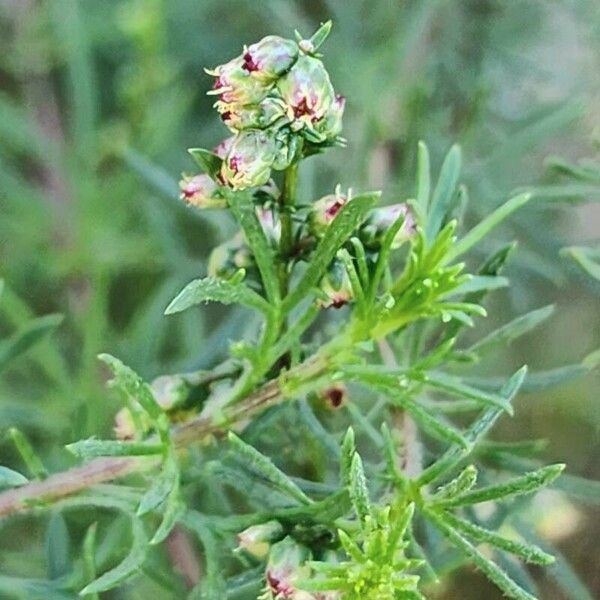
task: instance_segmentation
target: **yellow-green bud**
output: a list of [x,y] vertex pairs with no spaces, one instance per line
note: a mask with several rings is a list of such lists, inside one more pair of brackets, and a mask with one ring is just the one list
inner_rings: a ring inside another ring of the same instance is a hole
[[210,95],[219,95],[222,102],[229,104],[237,104],[242,105],[257,104],[266,97],[270,89],[271,85],[266,85],[259,79],[252,76],[249,72],[244,69],[244,61],[242,57],[238,57],[228,62],[219,66],[212,70],[206,70],[207,73],[216,78],[212,90],[207,93]]
[[290,69],[297,59],[299,51],[298,45],[294,41],[282,38],[274,35],[270,35],[244,49],[243,57],[243,69],[259,80],[268,83],[272,82]]
[[324,196],[312,205],[308,218],[308,223],[311,233],[317,237],[321,237],[343,207],[349,201],[351,192],[346,195],[341,194],[341,187],[338,185],[335,190],[335,193]]
[[186,176],[185,174],[179,184],[180,190],[180,198],[188,204],[200,208],[216,208],[225,206],[225,201],[216,194],[218,186],[206,173],[193,176]]
[[319,287],[322,297],[318,299],[319,305],[323,308],[340,308],[349,302],[353,299],[353,292],[351,283],[345,267],[341,261],[335,260],[330,266],[326,274],[322,279]]
[[273,520],[271,521],[249,527],[238,534],[238,548],[242,549],[258,558],[264,558],[269,552],[272,543],[282,538],[284,531],[282,525],[277,521]]

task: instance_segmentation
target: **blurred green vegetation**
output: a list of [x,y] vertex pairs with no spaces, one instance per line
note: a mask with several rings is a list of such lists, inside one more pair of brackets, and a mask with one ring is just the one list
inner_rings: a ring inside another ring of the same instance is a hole
[[[0,274],[6,285],[0,300],[0,338],[22,330],[33,317],[59,312],[65,317],[57,331],[7,367],[0,382],[0,422],[26,431],[52,471],[72,462],[62,445],[77,438],[108,435],[118,406],[95,355],[104,350],[118,356],[146,377],[214,364],[226,351],[229,343],[252,329],[245,314],[211,307],[164,319],[163,308],[184,283],[204,272],[208,251],[234,231],[227,216],[190,211],[178,202],[176,182],[180,172],[194,168],[184,149],[215,144],[228,134],[215,117],[205,92],[211,83],[201,68],[220,63],[239,52],[240,45],[270,33],[312,32],[321,20],[333,18],[334,30],[324,49],[335,86],[349,98],[344,131],[349,147],[333,151],[301,172],[301,197],[311,199],[330,192],[337,182],[355,189],[382,188],[387,203],[411,196],[417,141],[426,140],[437,166],[452,142],[462,144],[472,224],[519,188],[532,188],[534,201],[479,250],[486,254],[503,240],[517,239],[520,246],[507,271],[513,287],[496,295],[487,328],[526,310],[556,302],[557,310],[549,322],[483,366],[489,373],[504,373],[526,362],[536,369],[574,362],[600,346],[600,286],[559,253],[561,247],[597,242],[600,235],[600,188],[565,180],[545,159],[554,155],[574,161],[592,154],[600,139],[600,8],[596,0],[572,0],[560,3],[539,0],[263,0],[254,3],[241,0],[0,0]],[[517,408],[517,419],[504,422],[498,434],[508,439],[548,438],[547,458],[567,462],[572,472],[600,480],[600,418],[597,374],[551,391],[524,396]],[[555,536],[588,588],[600,594],[600,561],[596,539],[600,532],[599,511],[576,506],[576,515]],[[46,568],[39,550],[44,526],[24,520],[0,552],[0,573],[29,576]],[[441,598],[498,598],[476,572],[449,582]],[[153,589],[149,582],[106,597],[137,599]],[[545,599],[564,598],[551,579],[538,573]],[[16,455],[7,439],[1,439],[2,464],[16,464]],[[82,537],[74,521],[72,536]]]

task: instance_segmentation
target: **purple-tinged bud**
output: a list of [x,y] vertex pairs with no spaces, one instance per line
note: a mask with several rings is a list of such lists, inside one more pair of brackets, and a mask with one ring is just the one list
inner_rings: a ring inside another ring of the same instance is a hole
[[267,97],[257,105],[248,105],[228,104],[219,100],[215,105],[225,125],[233,132],[237,132],[248,129],[263,129],[274,126],[278,121],[282,124],[290,120],[287,115],[288,111],[288,107],[282,100],[271,97]]
[[297,59],[299,50],[297,44],[291,40],[272,35],[264,38],[258,42],[244,49],[243,57],[243,69],[259,80],[267,83],[271,83],[290,69]]
[[270,177],[271,168],[275,159],[277,149],[273,137],[260,130],[251,129],[239,133],[233,143],[229,152],[223,162],[220,174],[224,183],[235,190],[240,190],[252,187],[259,187],[267,183]]
[[282,538],[284,531],[282,525],[277,521],[273,520],[260,524],[249,527],[238,534],[238,548],[244,550],[250,554],[258,558],[265,558],[269,551],[272,543]]
[[193,176],[184,176],[179,184],[180,190],[180,198],[188,204],[200,208],[217,208],[225,206],[225,201],[216,195],[218,188],[217,184],[206,174],[201,174]]
[[136,430],[134,420],[129,409],[125,407],[120,409],[115,416],[114,426],[113,430],[116,438],[119,440],[132,440],[135,436]]
[[383,207],[374,209],[368,218],[361,232],[361,237],[366,245],[372,247],[379,244],[384,234],[400,217],[404,217],[404,222],[394,239],[392,244],[392,248],[397,248],[413,236],[416,230],[416,222],[410,206],[406,203],[399,203]]
[[319,397],[329,409],[335,410],[346,404],[348,395],[346,386],[342,383],[335,383],[321,390],[318,395]]
[[205,70],[208,74],[215,77],[215,81],[212,90],[207,93],[210,95],[219,95],[222,102],[229,104],[236,104],[240,105],[257,104],[267,96],[271,86],[252,76],[244,67],[244,59],[240,56],[228,62],[217,67],[213,70]]
[[230,136],[219,143],[213,150],[214,154],[216,154],[220,159],[225,159],[231,148],[236,136]]
[[181,405],[187,398],[190,387],[183,376],[177,375],[167,375],[161,376],[153,380],[150,387],[157,403],[166,411]]
[[352,285],[347,272],[342,262],[335,260],[329,268],[326,274],[321,280],[319,288],[321,292],[321,296],[318,300],[319,305],[323,308],[340,308],[351,301],[353,297]]
[[274,245],[278,245],[281,237],[281,221],[273,205],[267,206],[256,206],[256,214],[267,239]]
[[266,582],[265,597],[271,600],[315,600],[313,595],[297,589],[296,582],[306,579],[310,573],[310,568],[305,564],[311,557],[310,551],[305,547],[299,544],[288,536],[271,547],[265,575]]
[[335,94],[327,72],[323,64],[319,59],[305,55],[301,55],[292,69],[277,82],[277,86],[284,100],[292,109],[294,120],[292,124],[292,129],[299,131],[305,128],[314,131],[317,124],[324,119],[335,101]]
[[335,193],[324,196],[312,205],[308,218],[308,223],[311,233],[317,237],[321,237],[343,207],[349,200],[351,196],[351,191],[346,195],[341,194],[341,188],[338,184],[335,189]]
[[317,132],[323,136],[329,141],[335,140],[342,133],[342,123],[346,100],[344,96],[336,94],[335,99],[330,108],[327,112],[323,120],[317,124],[316,128]]
[[254,265],[250,250],[246,243],[242,233],[238,232],[233,238],[215,247],[208,258],[207,271],[208,276],[218,278],[229,278],[241,269],[248,269]]

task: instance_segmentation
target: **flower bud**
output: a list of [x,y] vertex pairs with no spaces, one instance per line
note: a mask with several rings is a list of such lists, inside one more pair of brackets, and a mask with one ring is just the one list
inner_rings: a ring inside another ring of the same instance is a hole
[[120,409],[115,416],[114,426],[113,430],[116,438],[119,440],[132,440],[135,436],[136,430],[134,421],[130,411],[126,406],[125,408]]
[[304,563],[311,558],[310,552],[307,548],[295,542],[292,538],[288,536],[271,547],[265,575],[266,585],[266,598],[299,600],[310,600],[315,597],[299,590],[294,586],[297,581],[307,578],[310,573],[310,568]]
[[230,240],[214,248],[210,255],[208,261],[207,270],[209,277],[216,277],[229,278],[242,268],[246,269],[252,266],[253,262],[250,250],[245,242],[241,231]]
[[277,86],[284,100],[291,107],[294,119],[291,129],[298,131],[306,128],[314,132],[316,124],[323,120],[335,101],[335,94],[327,72],[323,64],[319,59],[306,55],[301,55],[292,69],[277,82]]
[[219,100],[215,105],[224,123],[231,131],[236,132],[248,129],[264,129],[272,126],[278,121],[284,122],[287,117],[288,108],[284,102],[278,98],[266,97],[260,104],[254,105],[248,105],[228,104]]
[[392,248],[397,248],[414,234],[416,230],[416,223],[412,212],[409,205],[405,203],[396,204],[374,209],[371,213],[361,231],[361,237],[364,243],[369,247],[374,247],[379,245],[384,234],[400,217],[404,217],[404,222],[395,237],[392,244]]
[[258,187],[264,185],[269,179],[272,165],[275,159],[276,147],[273,137],[264,132],[255,129],[251,129],[238,133],[223,163],[220,174],[224,183],[237,190],[241,190],[250,187]]
[[268,553],[272,542],[276,541],[282,538],[283,534],[283,526],[277,521],[273,520],[265,523],[249,527],[238,534],[238,548],[242,549],[258,558],[264,558]]
[[312,205],[308,218],[309,231],[317,237],[321,237],[342,208],[349,200],[350,190],[346,196],[341,193],[341,188],[338,184],[335,189],[335,193],[324,196]]
[[336,95],[334,101],[329,109],[326,113],[324,119],[317,124],[316,129],[319,134],[323,136],[326,140],[333,141],[342,133],[342,121],[346,100],[344,96],[340,95]]
[[270,86],[264,84],[261,80],[251,76],[249,72],[243,68],[244,62],[243,57],[238,57],[228,62],[219,66],[212,70],[206,70],[208,74],[216,78],[212,90],[207,93],[210,95],[219,95],[222,102],[229,104],[247,105],[252,104],[257,104],[264,99],[269,91]]
[[336,410],[346,403],[348,394],[346,386],[342,383],[336,383],[323,389],[318,393],[319,397],[326,405],[329,409]]
[[178,406],[185,402],[190,388],[182,375],[164,375],[153,380],[150,386],[156,402],[166,411]]
[[350,280],[344,265],[336,259],[329,268],[326,274],[322,279],[319,287],[322,295],[318,302],[322,308],[339,308],[351,301],[353,297],[353,292]]
[[242,68],[256,78],[264,82],[271,83],[291,68],[298,56],[299,49],[297,44],[291,40],[285,39],[278,36],[270,35],[245,49],[243,55],[243,64]]
[[216,208],[225,206],[224,200],[216,195],[218,188],[217,184],[206,174],[201,174],[193,176],[188,176],[184,175],[182,180],[179,183],[180,191],[180,198],[188,204],[200,208]]
[[256,212],[258,219],[267,238],[273,245],[278,245],[281,237],[281,222],[279,216],[276,212],[274,206],[270,204],[270,206],[256,206]]
[[214,154],[216,154],[220,159],[225,159],[230,150],[232,146],[236,136],[230,136],[219,143],[213,150]]

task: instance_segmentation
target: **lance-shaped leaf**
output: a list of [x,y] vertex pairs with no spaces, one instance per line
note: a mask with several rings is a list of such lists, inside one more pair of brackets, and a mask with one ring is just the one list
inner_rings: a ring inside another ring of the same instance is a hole
[[280,302],[280,293],[275,256],[274,252],[266,237],[257,217],[254,204],[250,195],[245,192],[238,192],[229,194],[228,203],[233,214],[243,231],[247,242],[252,252],[260,273],[267,298],[272,302]]
[[48,473],[40,458],[27,438],[21,431],[15,428],[10,428],[8,433],[27,468],[30,473],[34,478],[41,479],[46,477]]
[[9,338],[0,342],[0,371],[2,371],[11,361],[24,353],[51,333],[59,326],[63,319],[62,315],[49,315],[32,320]]
[[350,486],[351,480],[351,469],[353,458],[356,452],[354,431],[351,426],[347,430],[342,443],[340,461],[340,480],[344,486]]
[[141,499],[137,512],[139,517],[153,510],[163,503],[172,491],[179,487],[179,466],[173,451],[171,451],[164,462],[161,472],[152,485]]
[[208,150],[201,148],[189,148],[188,152],[201,169],[212,178],[215,180],[221,168],[222,160],[219,156]]
[[284,310],[289,311],[301,301],[319,282],[338,251],[365,219],[368,213],[380,196],[380,192],[372,192],[355,197],[343,207],[329,226],[316,248],[311,260],[298,284],[284,301]]
[[169,315],[181,312],[191,307],[204,302],[215,301],[224,304],[242,304],[248,306],[264,313],[268,313],[272,309],[265,299],[244,284],[236,274],[232,279],[226,279],[211,277],[196,279],[187,284],[183,289],[171,302],[165,310],[165,314]]
[[[457,467],[470,452],[462,447],[456,446],[446,451],[438,460],[424,470],[417,480],[420,485],[424,485],[433,481],[443,474],[450,472]],[[481,416],[470,426],[464,434],[465,439],[474,447],[487,433],[493,426],[504,411],[498,407],[491,407],[483,412]],[[522,385],[528,369],[524,366],[515,373],[502,388],[500,393],[509,403],[515,397]]]
[[480,543],[488,543],[500,549],[520,557],[527,562],[535,564],[546,565],[552,564],[555,560],[553,556],[545,552],[541,549],[533,545],[520,541],[507,538],[460,517],[450,513],[446,512],[443,517],[446,522],[451,526],[473,540]]
[[[97,522],[95,522],[87,529],[82,546],[83,556],[83,564],[82,573],[84,577],[84,581],[92,581],[96,579],[96,565],[95,550],[96,544]],[[99,598],[97,593],[88,594],[88,600],[98,600]]]
[[242,440],[231,431],[228,436],[228,439],[234,452],[235,458],[247,465],[250,470],[269,482],[275,487],[287,495],[303,504],[310,504],[312,501],[289,477],[278,468],[274,464],[269,458],[261,453],[253,447]]
[[450,208],[453,197],[455,193],[460,173],[462,160],[460,147],[455,145],[449,151],[443,163],[438,181],[433,193],[429,212],[425,228],[426,239],[430,241],[434,239],[441,227],[444,219]]
[[111,440],[105,440],[87,439],[72,443],[66,446],[66,449],[76,456],[86,459],[104,456],[140,456],[161,454],[164,450],[164,445],[159,443],[147,442],[130,442]]
[[514,478],[502,484],[492,485],[473,490],[451,498],[442,500],[436,503],[445,507],[451,507],[475,504],[488,501],[499,500],[505,500],[515,496],[531,493],[552,483],[563,472],[565,464],[556,464],[547,466],[535,471],[526,474],[520,477]]
[[0,489],[15,487],[28,483],[28,479],[20,473],[4,466],[0,466]]
[[349,489],[352,502],[354,508],[361,521],[371,514],[371,507],[368,488],[361,457],[358,453],[355,453],[352,460],[350,471],[350,484]]
[[385,550],[385,557],[387,561],[392,561],[399,545],[411,524],[415,508],[414,503],[409,503],[392,521],[387,543],[387,547]]
[[458,476],[443,486],[432,496],[432,500],[436,501],[454,497],[470,489],[476,484],[478,471],[474,465],[468,465]]
[[46,532],[46,554],[48,578],[52,580],[58,579],[66,575],[71,572],[72,566],[70,556],[70,548],[71,542],[68,529],[63,515],[60,512],[56,511],[51,515]]
[[478,276],[473,276],[453,290],[452,296],[467,294],[472,293],[486,292],[507,287],[509,284],[509,280],[504,277],[484,275],[476,275]]
[[112,589],[122,583],[133,575],[141,568],[146,556],[148,545],[148,539],[142,522],[136,518],[132,518],[132,545],[128,554],[122,562],[90,583],[81,590],[80,595],[83,596],[103,592]]
[[429,205],[431,181],[430,172],[430,161],[428,149],[424,142],[419,141],[418,145],[417,168],[417,192],[415,205],[417,209],[417,216],[423,220],[428,211]]
[[561,250],[561,255],[570,257],[575,260],[578,265],[589,275],[600,282],[600,248],[595,249],[582,247],[570,247]]
[[513,197],[481,221],[471,230],[455,244],[446,256],[445,260],[448,262],[454,261],[482,239],[493,229],[503,221],[511,214],[529,201],[531,195],[527,193]]
[[522,588],[494,563],[487,558],[474,546],[458,532],[449,525],[440,514],[435,511],[425,509],[424,514],[466,558],[473,562],[493,583],[509,597],[515,600],[538,600]]
[[179,485],[175,485],[172,489],[165,503],[165,508],[161,523],[150,541],[150,545],[155,545],[164,541],[182,516],[185,511],[185,505],[181,499]]

